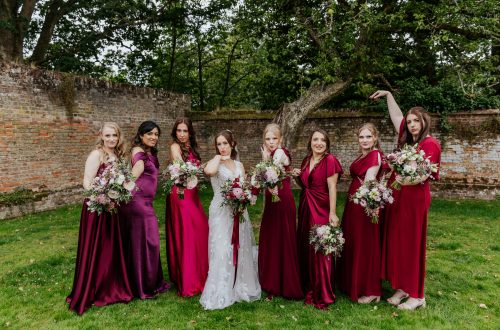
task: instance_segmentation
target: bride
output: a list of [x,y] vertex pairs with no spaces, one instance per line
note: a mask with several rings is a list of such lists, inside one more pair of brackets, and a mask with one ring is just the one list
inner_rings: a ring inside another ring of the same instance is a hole
[[205,173],[210,176],[214,194],[209,210],[209,273],[200,301],[205,310],[222,309],[238,301],[252,301],[260,299],[261,289],[258,279],[257,263],[253,251],[254,246],[252,228],[247,211],[242,215],[245,221],[239,225],[239,245],[237,263],[237,268],[233,262],[233,246],[231,242],[233,227],[233,214],[229,206],[220,207],[223,199],[219,189],[225,181],[237,177],[244,177],[244,169],[242,164],[234,158],[237,158],[236,144],[232,132],[228,130],[219,132],[215,139],[216,156],[208,162],[205,168]]

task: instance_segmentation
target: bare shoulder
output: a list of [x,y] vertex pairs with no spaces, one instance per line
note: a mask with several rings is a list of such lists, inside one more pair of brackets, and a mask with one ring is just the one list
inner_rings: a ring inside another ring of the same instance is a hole
[[89,154],[87,158],[88,161],[99,161],[104,155],[103,151],[99,149],[93,149]]
[[175,142],[173,142],[170,146],[170,150],[173,152],[180,152],[181,150],[181,148],[179,144]]

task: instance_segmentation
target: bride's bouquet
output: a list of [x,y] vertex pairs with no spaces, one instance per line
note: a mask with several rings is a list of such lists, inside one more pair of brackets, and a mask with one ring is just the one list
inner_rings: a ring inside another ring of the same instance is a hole
[[255,205],[259,193],[259,189],[251,185],[249,181],[243,178],[237,177],[233,179],[234,180],[229,179],[225,181],[221,187],[221,194],[223,198],[222,207],[227,205],[233,210],[233,216],[238,217],[241,223],[244,220],[239,217],[246,209],[248,205]]
[[174,185],[182,189],[177,189],[177,195],[180,200],[184,199],[184,189],[192,189],[198,186],[199,182],[198,177],[203,175],[203,172],[199,163],[200,162],[195,162],[176,160],[171,164],[161,173],[162,179],[162,187],[168,195],[171,192]]
[[254,169],[251,176],[251,184],[257,188],[270,189],[272,194],[272,202],[280,201],[276,187],[282,187],[282,182],[288,175],[283,166],[275,163],[271,160],[266,160],[268,161],[263,161],[257,164]]
[[384,208],[386,204],[391,204],[395,201],[392,195],[392,190],[387,187],[384,180],[379,181],[377,180],[369,180],[362,183],[362,184],[354,194],[350,196],[350,200],[359,205],[363,207],[365,212],[371,219],[372,223],[378,223],[379,219],[379,213],[380,209]]
[[316,252],[319,252],[326,256],[333,254],[334,257],[339,257],[343,248],[345,241],[343,237],[343,233],[340,227],[334,226],[330,223],[320,226],[318,225],[312,226],[310,233],[310,244],[313,245]]
[[99,214],[104,211],[108,211],[112,213],[116,213],[120,204],[129,202],[132,198],[132,192],[135,188],[131,168],[127,161],[121,159],[118,161],[109,161],[105,163],[105,167],[101,174],[95,177],[91,184],[90,188],[83,193],[88,199],[87,203],[88,209],[92,212],[96,212]]
[[[438,171],[438,165],[431,162],[423,150],[418,150],[418,146],[405,144],[402,148],[386,156],[387,161],[392,170],[405,181],[414,182],[423,177],[428,176]],[[398,181],[394,181],[391,186],[396,189],[400,189],[401,185]]]

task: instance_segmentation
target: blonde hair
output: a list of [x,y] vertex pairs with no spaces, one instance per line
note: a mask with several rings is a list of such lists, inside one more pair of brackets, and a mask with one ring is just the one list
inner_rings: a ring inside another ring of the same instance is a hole
[[282,134],[279,125],[275,124],[276,123],[267,124],[263,132],[263,140],[265,141],[266,134],[269,132],[271,132],[275,134],[278,138],[280,142],[280,146],[281,146]]
[[[123,135],[122,132],[117,123],[113,122],[104,122],[101,127],[99,131],[97,140],[96,145],[96,149],[102,151],[103,151],[104,143],[102,136],[103,131],[106,127],[114,129],[116,133],[118,136],[118,140],[117,144],[114,149],[115,155],[119,158],[123,157],[125,154],[126,147],[124,141]],[[107,155],[105,152],[103,161],[107,160]]]
[[[372,150],[377,149],[381,151],[379,140],[379,133],[377,129],[373,123],[372,123],[369,122],[364,124],[359,128],[357,133],[358,137],[362,130],[367,129],[369,130],[375,139],[374,144],[371,149]],[[362,152],[361,147],[360,145],[359,149],[360,153]]]

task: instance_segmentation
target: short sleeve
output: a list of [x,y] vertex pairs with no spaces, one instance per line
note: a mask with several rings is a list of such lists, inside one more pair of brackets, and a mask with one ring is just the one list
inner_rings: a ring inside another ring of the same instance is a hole
[[137,152],[132,158],[132,166],[134,166],[135,165],[137,161],[141,160],[145,162],[148,160],[148,155],[147,157],[146,153],[141,151],[142,152]]
[[440,161],[441,157],[441,149],[440,145],[438,141],[431,137],[430,138],[426,138],[420,145],[420,149],[424,151],[426,155],[433,164],[438,164],[438,170],[437,172],[432,174],[435,180],[439,180]]
[[373,150],[366,156],[365,160],[367,168],[370,168],[376,166],[380,166],[381,164],[381,154],[379,150]]
[[339,174],[339,178],[343,173],[343,170],[341,165],[337,158],[331,154],[328,154],[325,159],[326,163],[326,170],[327,178],[332,176],[337,173]]
[[289,157],[287,155],[283,149],[278,149],[274,152],[273,159],[273,163],[278,164],[280,164],[284,166],[288,166],[290,163]]

